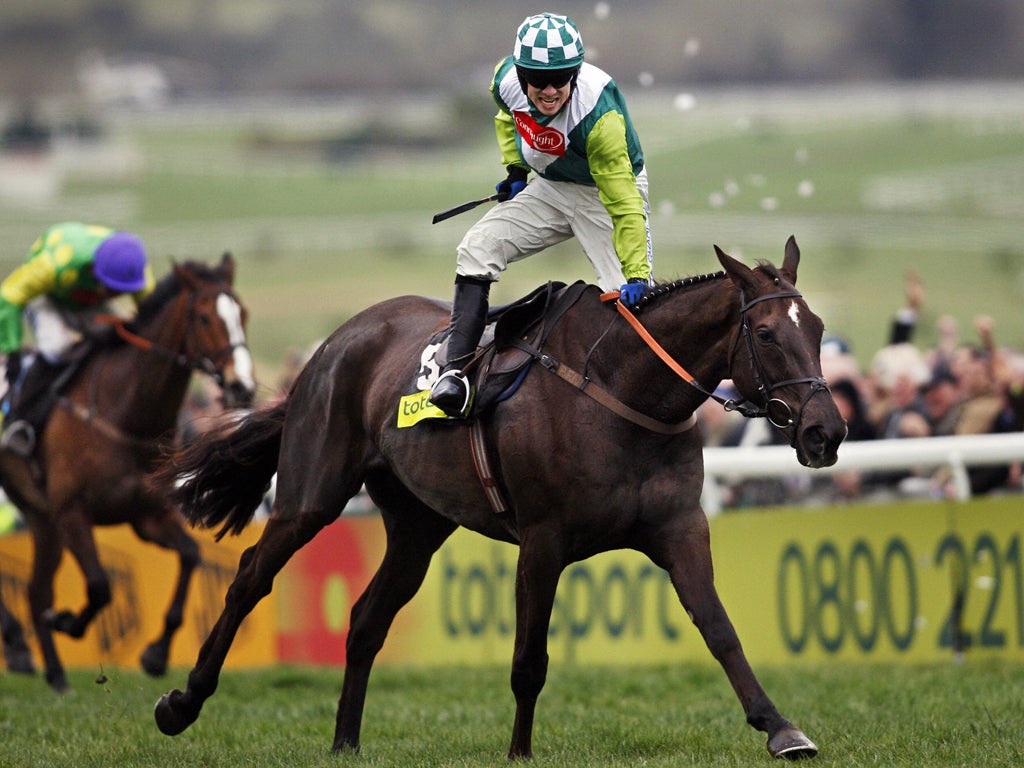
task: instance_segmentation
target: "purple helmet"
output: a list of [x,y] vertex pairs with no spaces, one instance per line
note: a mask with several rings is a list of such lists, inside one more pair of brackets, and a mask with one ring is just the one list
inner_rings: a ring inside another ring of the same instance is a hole
[[141,290],[146,284],[145,272],[147,263],[146,253],[142,242],[132,234],[121,232],[117,232],[99,245],[94,256],[94,275],[101,283],[114,290],[122,292],[133,292]]

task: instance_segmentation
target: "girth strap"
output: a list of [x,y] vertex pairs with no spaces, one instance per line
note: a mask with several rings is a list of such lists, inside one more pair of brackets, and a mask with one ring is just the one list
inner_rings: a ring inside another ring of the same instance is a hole
[[509,506],[506,501],[491,465],[482,421],[478,419],[471,424],[470,433],[470,447],[475,469],[479,480],[492,510],[512,536],[515,541],[519,542],[519,534],[509,513]]

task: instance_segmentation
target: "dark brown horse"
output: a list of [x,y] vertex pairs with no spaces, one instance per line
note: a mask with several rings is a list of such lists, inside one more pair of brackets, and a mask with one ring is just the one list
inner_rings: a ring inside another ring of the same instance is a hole
[[[179,510],[148,482],[147,476],[172,447],[179,412],[193,370],[212,375],[221,386],[226,407],[251,404],[255,390],[251,359],[244,337],[245,312],[233,291],[234,261],[226,254],[216,269],[193,261],[177,265],[161,280],[130,323],[117,325],[92,353],[57,404],[39,440],[35,455],[28,460],[8,451],[0,451],[0,483],[24,515],[35,546],[28,595],[32,624],[44,658],[46,681],[57,691],[69,687],[51,632],[60,631],[78,639],[111,598],[109,578],[100,561],[91,527],[129,523],[140,539],[179,553],[180,571],[161,636],[145,649],[140,663],[150,675],[165,673],[171,638],[180,625],[190,577],[199,560],[198,544],[184,528]],[[65,548],[71,551],[85,578],[88,602],[79,612],[54,611],[54,577]],[[16,634],[8,619],[7,630]]]
[[[533,365],[515,397],[499,404],[485,418],[484,434],[497,482],[508,502],[509,516],[494,513],[474,466],[468,428],[462,423],[424,422],[410,428],[396,428],[397,404],[416,376],[420,353],[431,333],[445,325],[449,307],[417,296],[398,298],[372,307],[341,326],[306,365],[285,402],[249,415],[234,432],[215,436],[180,457],[168,475],[186,479],[180,493],[190,520],[228,532],[244,528],[275,470],[278,474],[275,508],[257,544],[244,553],[221,616],[201,649],[185,691],[171,691],[158,701],[154,715],[161,731],[172,736],[189,727],[216,688],[223,663],[242,620],[272,588],[272,580],[294,552],[334,519],[363,484],[382,512],[388,542],[382,564],[352,610],[346,648],[347,665],[332,750],[357,750],[370,669],[396,614],[419,590],[433,555],[458,525],[520,546],[516,582],[516,627],[511,679],[516,708],[509,758],[530,758],[535,705],[546,678],[549,623],[560,573],[571,563],[614,548],[639,549],[667,571],[681,601],[732,684],[751,725],[768,734],[767,748],[775,757],[815,754],[817,747],[778,712],[752,672],[714,586],[707,520],[699,504],[703,478],[700,428],[687,429],[697,408],[723,379],[730,377],[757,415],[768,415],[784,430],[804,466],[831,466],[847,430],[821,375],[819,353],[823,325],[794,287],[800,251],[791,237],[781,269],[764,263],[753,270],[715,248],[725,272],[691,278],[657,288],[643,303],[641,317],[648,332],[696,381],[682,382],[593,286],[566,312],[547,339],[541,364]],[[581,392],[551,372],[583,370],[589,382]]]

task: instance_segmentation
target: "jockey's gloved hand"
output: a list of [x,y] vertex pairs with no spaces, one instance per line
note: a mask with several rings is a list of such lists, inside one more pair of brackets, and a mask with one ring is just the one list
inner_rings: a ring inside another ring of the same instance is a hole
[[649,289],[649,284],[647,280],[642,278],[630,278],[620,289],[619,301],[629,308],[634,308]]
[[9,388],[13,388],[20,374],[21,368],[21,354],[19,350],[11,351],[7,356],[5,366],[5,377],[8,384]]
[[527,183],[528,171],[520,166],[514,165],[507,166],[508,174],[507,178],[497,184],[496,187],[499,202],[504,202],[511,199],[517,194],[524,189]]

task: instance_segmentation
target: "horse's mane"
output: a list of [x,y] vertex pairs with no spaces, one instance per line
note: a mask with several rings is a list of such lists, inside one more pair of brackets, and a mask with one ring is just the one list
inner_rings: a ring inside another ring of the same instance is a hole
[[[173,269],[157,283],[152,293],[139,304],[136,316],[128,327],[135,331],[151,322],[164,308],[171,301],[179,295],[182,286]],[[200,281],[209,282],[215,282],[219,279],[215,269],[204,263],[192,261],[186,261],[178,266],[196,276]]]
[[[175,272],[171,271],[157,282],[152,293],[139,303],[135,317],[129,322],[125,323],[125,327],[129,332],[137,334],[157,317],[169,303],[179,295],[182,285]],[[125,343],[112,326],[94,330],[90,336],[95,348],[117,346]],[[186,261],[180,266],[203,280],[217,280],[217,275],[212,268],[200,262]]]
[[654,287],[643,296],[636,309],[640,310],[660,299],[675,292],[722,279],[728,275],[723,271],[718,272],[696,275],[678,279],[668,283],[656,283]]
[[[680,290],[684,290],[700,285],[725,278],[727,274],[723,271],[710,273],[686,277],[664,284],[658,283],[642,298],[636,310],[641,310],[663,297]],[[756,268],[764,273],[768,278],[777,282],[784,279],[776,266],[767,260],[758,260]]]
[[763,260],[758,260],[756,268],[761,270],[763,272],[770,278],[776,282],[781,281],[783,278],[777,267],[769,261]]

